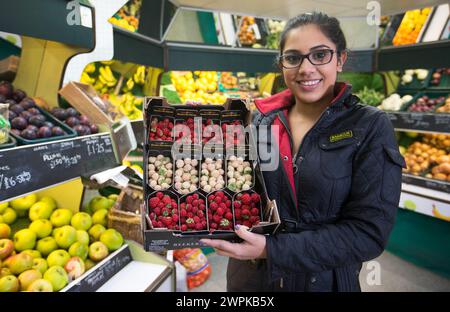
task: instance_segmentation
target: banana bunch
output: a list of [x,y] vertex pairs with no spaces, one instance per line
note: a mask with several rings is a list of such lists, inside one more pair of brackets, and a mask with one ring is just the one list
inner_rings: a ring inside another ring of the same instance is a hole
[[96,68],[95,63],[90,63],[85,67],[84,72],[86,72],[88,74],[93,74],[95,72]]
[[80,81],[82,83],[90,85],[94,85],[96,81],[95,78],[90,77],[88,73],[85,71],[87,70],[83,71]]
[[122,89],[123,92],[126,93],[130,92],[134,87],[135,83],[133,79],[134,78],[129,78]]
[[144,66],[139,66],[133,76],[133,79],[136,84],[143,85],[145,82],[145,75],[146,67]]
[[117,84],[117,80],[114,76],[111,70],[110,66],[106,65],[99,68],[99,72],[100,74],[98,77],[99,81],[100,81],[105,85],[111,88],[112,87],[113,87]]
[[113,94],[109,95],[109,100],[114,106],[118,108],[121,113],[126,116],[131,120],[143,119],[142,110],[136,106],[142,105],[144,99],[140,98],[137,98],[130,93],[127,93],[119,97]]

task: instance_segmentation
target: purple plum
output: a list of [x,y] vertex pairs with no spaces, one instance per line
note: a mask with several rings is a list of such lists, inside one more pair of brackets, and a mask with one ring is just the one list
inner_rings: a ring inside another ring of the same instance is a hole
[[79,119],[75,117],[70,117],[68,118],[67,118],[65,122],[66,122],[67,125],[73,128],[77,125],[81,124],[80,123]]
[[79,136],[83,136],[86,135],[91,134],[90,128],[88,126],[80,125],[82,124],[78,125],[77,125],[74,127],[73,128],[77,133]]
[[38,127],[44,126],[43,125],[46,120],[45,116],[44,116],[40,114],[39,115],[35,115],[33,116],[29,119],[29,123],[34,125]]
[[71,108],[67,108],[66,111],[69,117],[76,117],[80,115],[76,109],[69,107]]
[[30,125],[27,126],[26,129],[31,130],[37,132],[38,132],[39,128],[35,126],[30,124]]
[[2,81],[1,83],[0,81],[0,94],[7,98],[7,99],[11,97],[13,93],[13,87],[11,83],[6,81]]
[[26,129],[22,131],[20,135],[21,136],[26,139],[31,140],[36,139],[37,137],[37,132],[30,129]]
[[52,136],[52,131],[50,127],[44,126],[38,130],[37,134],[39,138],[47,138]]
[[9,119],[10,121],[16,117],[18,116],[15,112],[11,111],[9,111]]
[[57,126],[55,127],[53,127],[51,131],[52,131],[52,136],[60,136],[65,135],[65,133],[62,128],[61,128]]
[[33,108],[31,107],[36,107],[36,104],[32,98],[28,97],[27,97],[23,99],[19,104],[25,108],[26,109]]
[[89,118],[87,116],[83,115],[82,114],[79,118],[80,124],[83,125],[89,126],[90,124]]
[[23,107],[19,105],[13,105],[9,107],[9,110],[14,112],[18,115],[23,111],[24,111]]
[[91,124],[90,127],[91,134],[95,134],[99,132],[98,126],[94,124]]
[[27,95],[23,90],[17,89],[13,92],[12,98],[18,103],[24,99]]
[[22,117],[18,116],[20,117],[15,117],[11,122],[11,127],[18,130],[22,130],[26,128],[28,124],[26,119]]
[[54,124],[53,123],[49,121],[45,121],[43,125],[44,126],[51,128],[50,129],[54,127]]
[[20,116],[24,118],[28,121],[30,118],[30,117],[34,116],[29,112],[27,111],[24,111],[20,113]]
[[30,108],[27,110],[27,111],[31,113],[33,115],[38,115],[42,113],[36,108],[34,107]]

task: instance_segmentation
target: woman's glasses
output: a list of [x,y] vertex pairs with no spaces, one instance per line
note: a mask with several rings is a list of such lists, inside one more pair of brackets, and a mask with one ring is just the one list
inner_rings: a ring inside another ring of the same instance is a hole
[[324,65],[330,63],[335,52],[334,50],[328,49],[322,49],[320,50],[316,50],[304,55],[298,53],[294,53],[290,52],[286,54],[279,56],[279,61],[282,66],[287,69],[291,69],[295,68],[300,67],[302,63],[305,58],[309,60],[312,65]]

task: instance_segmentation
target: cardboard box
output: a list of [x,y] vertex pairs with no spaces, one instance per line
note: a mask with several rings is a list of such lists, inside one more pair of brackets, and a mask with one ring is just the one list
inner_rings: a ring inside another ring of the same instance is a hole
[[13,55],[1,60],[0,61],[0,80],[13,81],[17,73],[20,61],[20,57]]
[[[195,106],[178,105],[180,106],[169,105],[163,97],[151,97],[145,99],[144,108],[144,129],[145,133],[144,162],[144,204],[142,208],[142,224],[145,250],[160,252],[167,250],[195,247],[201,247],[199,240],[203,238],[218,238],[233,241],[239,240],[233,229],[229,230],[215,230],[212,234],[209,229],[210,221],[208,217],[209,204],[208,198],[213,192],[208,193],[199,187],[200,180],[197,185],[197,190],[186,195],[179,192],[174,186],[174,181],[176,158],[172,153],[172,147],[178,143],[174,140],[170,141],[153,141],[149,139],[149,127],[151,119],[155,116],[162,116],[176,120],[175,116],[180,116],[179,110],[183,112],[187,110],[198,110],[198,116],[212,118],[221,122],[230,122],[237,120],[244,126],[249,125],[251,116],[247,103],[240,99],[228,100],[226,104],[222,106],[209,105]],[[276,201],[269,200],[257,157],[251,154],[253,150],[247,145],[250,139],[246,137],[242,145],[225,148],[223,139],[218,150],[210,150],[208,144],[191,144],[187,146],[192,149],[189,157],[193,159],[199,159],[198,178],[200,178],[201,165],[205,158],[217,153],[222,154],[218,157],[223,159],[224,168],[225,186],[221,189],[231,202],[231,207],[233,207],[236,195],[242,191],[231,189],[227,186],[227,173],[228,160],[232,154],[243,156],[244,161],[249,161],[252,169],[253,179],[252,187],[247,192],[257,192],[260,196],[260,222],[251,228],[252,232],[263,234],[273,234],[279,228],[280,222]],[[168,195],[177,202],[178,210],[185,197],[195,193],[205,200],[206,209],[205,214],[207,222],[206,229],[194,231],[181,231],[180,222],[169,229],[155,227],[150,218],[149,198],[155,195],[159,190]],[[148,174],[148,158],[158,156],[170,157],[173,168],[172,183],[167,189],[160,190],[150,186]],[[234,208],[232,208],[233,218],[233,226],[236,221]],[[191,111],[189,117],[195,116]]]

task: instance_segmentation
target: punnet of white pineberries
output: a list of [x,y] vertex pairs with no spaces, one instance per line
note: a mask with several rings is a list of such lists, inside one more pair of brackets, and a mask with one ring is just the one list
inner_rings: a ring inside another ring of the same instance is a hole
[[251,164],[250,162],[246,161],[241,157],[232,156],[228,159],[227,168],[227,186],[231,191],[238,192],[244,190],[248,190],[252,187],[253,181],[253,176]]
[[185,158],[176,160],[175,165],[174,188],[181,194],[188,194],[197,190],[198,186],[199,178],[198,179],[199,173],[197,169],[198,164],[198,160],[189,158]]
[[157,191],[164,190],[168,189],[172,184],[173,169],[173,165],[170,159],[172,158],[162,155],[155,156],[157,157],[152,156],[148,158],[148,178],[150,187]]
[[225,185],[225,181],[224,176],[225,172],[223,169],[223,159],[218,159],[206,158],[203,162],[201,168],[200,187],[207,193],[223,189]]

